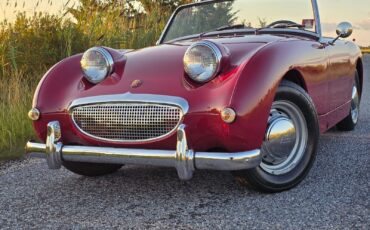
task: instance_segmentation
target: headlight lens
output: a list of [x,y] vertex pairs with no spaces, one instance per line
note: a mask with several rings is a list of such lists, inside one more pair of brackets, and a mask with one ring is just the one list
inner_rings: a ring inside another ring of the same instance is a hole
[[203,42],[196,43],[190,47],[188,49],[184,57],[184,65],[185,71],[189,76],[192,79],[197,82],[203,83],[211,80],[219,73],[220,69],[220,63],[222,58],[222,54],[219,48],[213,43],[209,41],[201,41]]
[[86,51],[83,56],[81,60],[81,67],[85,75],[86,79],[90,82],[94,84],[97,84],[104,80],[107,76],[111,74],[113,70],[113,66],[114,62],[112,57],[109,52],[105,49],[100,47],[95,47]]

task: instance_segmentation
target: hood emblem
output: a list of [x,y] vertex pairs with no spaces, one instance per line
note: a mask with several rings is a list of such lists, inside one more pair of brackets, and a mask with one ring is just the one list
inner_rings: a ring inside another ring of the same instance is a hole
[[136,88],[140,87],[143,83],[143,81],[139,80],[134,80],[133,82],[132,80],[131,87],[132,88]]

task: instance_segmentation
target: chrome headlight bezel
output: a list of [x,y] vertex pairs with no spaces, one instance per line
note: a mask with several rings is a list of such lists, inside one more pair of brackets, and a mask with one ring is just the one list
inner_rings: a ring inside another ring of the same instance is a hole
[[[212,80],[218,75],[221,70],[221,63],[223,56],[221,51],[219,47],[214,43],[210,41],[204,41],[195,43],[188,48],[184,56],[183,63],[184,61],[184,67],[185,71],[190,78],[196,82],[200,83],[204,83],[208,82]],[[212,73],[206,76],[203,76],[202,79],[199,79],[200,74],[196,75],[192,75],[191,71],[189,70],[189,66],[186,59],[190,54],[193,49],[200,46],[205,47],[209,49],[212,53],[214,57],[215,65],[215,67]]]
[[[105,48],[101,47],[95,47],[88,49],[83,55],[83,56],[81,60],[81,68],[83,72],[85,77],[89,82],[93,84],[97,84],[101,82],[105,79],[110,75],[112,74],[114,67],[114,61],[112,56]],[[95,52],[99,53],[104,60],[105,65],[104,68],[105,70],[100,75],[92,76],[88,69],[90,67],[88,66],[84,66],[84,60],[91,52]]]

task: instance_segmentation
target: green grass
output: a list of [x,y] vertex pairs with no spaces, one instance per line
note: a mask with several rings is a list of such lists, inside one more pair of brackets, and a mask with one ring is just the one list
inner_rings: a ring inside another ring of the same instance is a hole
[[34,82],[27,82],[22,80],[22,73],[16,73],[12,78],[0,81],[0,99],[1,97],[0,109],[0,160],[5,159],[11,159],[21,157],[23,154],[24,145],[28,139],[34,138],[34,134],[30,120],[27,117],[27,112],[31,106],[32,94],[35,85]]
[[[140,0],[143,11],[138,11],[130,4],[122,5],[120,1],[96,0],[80,0],[74,9],[65,9],[57,15],[51,15],[43,13],[36,13],[29,15],[23,12],[13,12],[17,15],[15,22],[0,21],[0,159],[8,159],[17,158],[23,155],[26,141],[35,137],[31,122],[28,118],[27,114],[31,106],[34,91],[41,77],[47,69],[64,58],[84,51],[91,46],[106,46],[114,48],[133,49],[154,45],[174,8],[179,4],[192,2],[189,0],[174,0],[170,1],[154,0]],[[52,4],[52,0],[48,3]]]
[[370,48],[361,48],[362,53],[365,54],[370,54]]

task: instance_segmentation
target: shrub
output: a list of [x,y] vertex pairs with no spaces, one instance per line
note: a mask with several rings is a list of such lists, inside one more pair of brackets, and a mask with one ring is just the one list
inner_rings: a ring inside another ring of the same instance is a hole
[[189,0],[141,0],[137,1],[115,0],[79,0],[76,8],[67,9],[58,15],[51,15],[47,13],[35,13],[30,16],[23,12],[17,12],[15,22],[4,21],[0,23],[0,134],[0,158],[18,157],[22,154],[22,150],[26,140],[34,137],[31,123],[27,117],[27,111],[31,108],[32,94],[37,84],[44,72],[53,65],[64,58],[83,51],[90,47],[100,45],[115,48],[139,48],[154,45],[174,8],[179,4],[192,2]]

